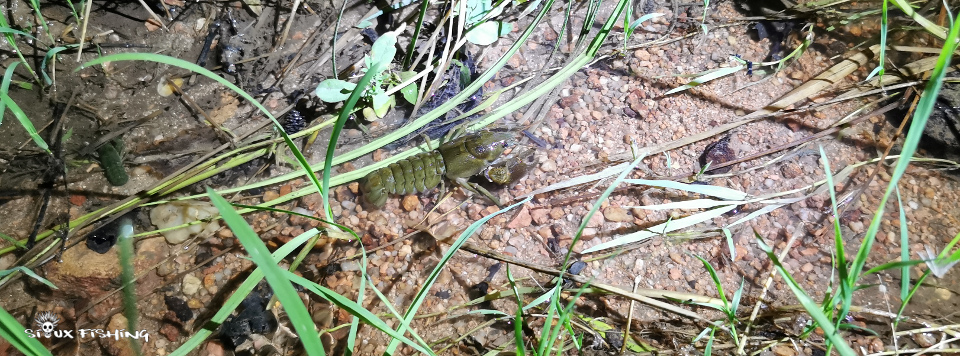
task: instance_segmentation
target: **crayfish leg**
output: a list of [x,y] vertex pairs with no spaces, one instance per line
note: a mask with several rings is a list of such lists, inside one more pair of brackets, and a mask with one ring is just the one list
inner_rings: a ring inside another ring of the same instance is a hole
[[458,178],[454,180],[459,186],[472,193],[482,195],[487,198],[494,202],[497,206],[502,208],[503,206],[497,197],[496,197],[487,190],[481,186],[475,183],[470,182],[465,178]]

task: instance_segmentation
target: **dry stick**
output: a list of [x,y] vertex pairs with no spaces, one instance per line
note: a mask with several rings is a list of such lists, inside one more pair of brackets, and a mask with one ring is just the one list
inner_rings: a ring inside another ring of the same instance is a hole
[[300,6],[301,0],[294,0],[294,4],[293,4],[291,12],[286,25],[283,32],[282,32],[280,40],[278,44],[275,48],[276,49],[282,48],[284,44],[290,29],[294,21],[297,10]]
[[[66,178],[61,155],[63,150],[62,143],[58,142],[62,139],[63,122],[80,89],[73,92],[64,109],[60,116],[55,118],[48,138],[51,142],[51,155],[56,165],[60,161],[57,168],[57,172],[50,182],[52,187],[46,188],[39,187],[43,190],[37,219],[27,239],[27,245],[30,249],[14,265],[21,266],[39,260],[43,253],[35,254],[30,253],[36,250],[51,252],[52,245],[56,243],[57,239],[51,239],[52,242],[39,246],[35,245],[37,236],[41,227],[50,201],[51,191],[55,189],[57,179],[63,176],[64,188],[66,192],[68,182]],[[19,274],[10,279],[10,281],[14,280],[23,274]]]
[[[305,71],[307,73],[313,72],[316,68],[325,64],[327,60],[330,60],[331,56],[337,54],[333,53],[334,46],[330,46],[319,56],[318,60]],[[361,30],[351,27],[343,36],[337,36],[338,42],[343,41],[343,43],[353,43],[358,36]],[[371,16],[379,10],[374,7],[366,14],[361,18],[366,18]],[[303,76],[301,83],[305,80],[308,80],[308,76]],[[337,73],[333,73],[333,75],[337,75]],[[344,47],[338,46],[336,46],[342,48]]]
[[[710,171],[721,168],[752,160],[784,150],[801,145],[806,143],[837,132],[842,129],[838,126],[834,126],[817,133],[792,142],[786,143],[758,153],[732,161],[714,166],[711,165]],[[874,110],[855,119],[849,121],[845,124],[850,125],[858,123],[874,116],[881,115],[894,109],[901,103],[898,101],[878,109]]]
[[169,8],[165,2],[164,0],[160,0],[159,2],[164,10],[165,13],[169,21],[173,21],[173,17],[172,16]]
[[943,332],[947,330],[960,329],[960,324],[952,324],[954,325],[949,325],[934,327],[930,327],[918,329],[896,332],[894,334],[895,338],[897,336],[913,335],[914,334],[934,332]]
[[[649,156],[671,150],[721,134],[765,117],[769,117],[801,100],[807,99],[810,95],[817,93],[829,86],[840,81],[859,68],[865,65],[875,51],[880,48],[878,44],[866,50],[855,53],[820,74],[816,77],[806,82],[782,96],[774,102],[761,109],[741,117],[740,120],[721,125],[711,130],[672,141],[658,147],[642,149],[637,153]],[[628,161],[633,159],[633,154],[628,153],[610,157],[613,162]],[[871,56],[867,56],[868,52]]]
[[84,21],[82,27],[79,46],[78,49],[77,60],[78,64],[81,60],[81,54],[82,54],[85,37],[89,20],[90,13],[92,6],[92,0],[86,0],[87,2],[84,12],[84,17],[83,15]]
[[[170,278],[166,278],[165,282],[170,281],[175,281],[187,274],[218,258],[236,250],[236,245],[223,251],[198,264],[191,268]],[[136,276],[129,283],[133,283],[140,279],[150,272],[157,268],[164,263],[170,261],[188,251],[192,251],[192,248],[180,248],[178,252],[169,256],[161,261],[146,269]],[[124,286],[120,286],[105,294],[91,303],[85,308],[77,313],[76,316],[79,317],[107,299],[111,296],[121,291]],[[159,292],[161,288],[166,287],[166,283],[155,288],[148,293],[137,297],[142,297]],[[85,325],[96,324],[92,321]],[[193,242],[196,242],[199,236],[193,239]]]
[[[849,308],[851,313],[863,313],[891,319],[895,319],[899,318],[903,321],[913,322],[929,328],[941,328],[937,331],[941,331],[954,337],[960,337],[960,330],[954,330],[956,327],[945,327],[936,323],[914,317],[904,316],[898,315],[895,313],[853,305]],[[770,311],[774,313],[792,311],[805,311],[805,307],[801,305],[790,305],[776,308]]]
[[161,26],[164,30],[169,30],[163,23],[161,18],[155,13],[149,7],[145,2],[144,0],[139,0],[140,3],[143,7]]
[[[883,163],[889,154],[895,143],[901,135],[908,121],[907,119],[913,114],[919,99],[919,95],[915,96],[910,108],[902,121],[890,144],[881,156],[874,170],[873,170],[863,186],[853,193],[852,198],[856,201],[860,196],[867,189],[869,185],[876,177],[881,169],[883,169]],[[849,204],[841,208],[841,209],[838,213],[842,216],[853,204]]]
[[[676,307],[668,303],[662,302],[652,298],[665,297],[702,303],[713,303],[722,304],[721,301],[708,297],[693,294],[655,290],[643,290],[639,293],[632,293],[610,285],[602,284],[582,276],[563,273],[563,277],[585,285],[589,284],[595,288],[678,314],[708,323],[728,332],[730,331],[726,326],[712,321],[696,313]],[[537,265],[519,260],[466,242],[460,249],[495,260],[520,266],[538,272],[560,277],[561,272],[552,268]]]
[[[235,146],[236,144],[236,135],[218,123],[217,123],[188,95],[174,82],[168,78],[165,78],[167,84],[174,88],[179,95],[183,99],[191,106],[201,114],[208,125],[216,128],[215,135],[225,143],[228,143]],[[223,137],[224,133],[230,136],[230,138]]]
[[[99,216],[93,217],[74,227],[70,231],[68,235],[68,239],[73,236],[81,229],[92,224],[105,216],[115,212],[135,208],[145,203],[152,197],[157,197],[169,194],[174,187],[180,182],[192,178],[192,176],[182,177],[178,177],[194,168],[219,153],[231,147],[231,143],[224,143],[203,156],[186,165],[155,184],[129,197],[103,208],[103,212]],[[256,126],[249,131],[238,136],[241,140],[252,135],[273,122],[271,121],[266,121]],[[146,196],[146,192],[155,189],[160,186],[165,186],[169,188],[161,190],[150,196]],[[124,210],[119,208],[129,204],[138,198],[142,200]]]
[[[635,300],[631,300],[629,306],[627,318],[627,322],[623,336],[624,336],[624,341],[619,353],[625,354],[627,349],[627,345],[626,338],[630,336],[630,332],[631,326],[635,303]],[[634,281],[634,286],[632,292],[637,294],[639,285],[642,277],[638,275]]]
[[[741,163],[759,158],[804,144],[839,131],[840,127],[833,127],[810,136],[805,137],[801,139],[777,146],[767,150],[745,157],[714,166],[711,166],[711,170],[717,169]],[[865,120],[874,116],[883,114],[896,108],[900,102],[896,102],[861,116],[855,119],[848,121],[847,124],[854,124]],[[565,198],[549,203],[549,206],[562,205],[568,204],[572,201],[592,198],[600,195],[602,193],[590,193],[573,197]],[[683,174],[664,178],[676,181],[692,176],[688,174]],[[731,176],[747,170],[753,169],[754,167],[746,169],[718,176]],[[613,192],[617,193],[629,189],[634,189],[637,187],[622,187],[618,188]],[[761,166],[771,163],[767,162],[757,165]]]
[[[737,353],[738,355],[742,354],[747,341],[746,335],[748,336],[759,312],[761,305],[764,304],[763,299],[771,285],[776,272],[773,264],[771,262],[769,276],[765,281],[760,295],[757,299],[758,301],[753,310],[744,332],[744,337],[738,347]],[[800,232],[806,231],[802,227],[804,223],[800,222],[784,248],[778,257],[778,259],[782,261],[787,255],[793,244],[802,233]]]
[[[442,77],[447,71],[452,62],[453,53],[451,54],[449,35],[440,56],[440,61],[437,67],[437,73],[436,77],[429,87],[426,86],[427,76],[424,77],[420,87],[426,87],[414,108],[414,113],[418,112],[422,104],[426,102],[428,97],[438,88],[442,81]],[[443,21],[446,21],[448,26],[448,34],[453,32],[454,23],[450,19],[452,8],[444,16]],[[430,49],[430,57],[425,60],[431,63],[435,46],[431,44]],[[443,29],[442,21],[433,34],[436,35]]]
[[873,54],[879,49],[879,45],[874,45],[867,49],[853,53],[835,65],[822,72],[814,78],[804,83],[785,94],[772,103],[761,109],[741,117],[740,120],[722,125],[711,130],[694,135],[678,139],[656,147],[646,148],[637,152],[628,152],[609,157],[612,163],[633,160],[634,154],[651,156],[655,154],[668,151],[721,134],[760,119],[777,115],[781,111],[793,104],[823,90],[827,87],[839,82],[859,68],[865,65],[869,59],[873,58]]
[[167,108],[159,109],[141,118],[133,120],[133,124],[120,129],[113,130],[103,135],[93,143],[85,147],[79,151],[80,156],[89,155],[96,151],[101,146],[117,137],[118,137],[147,121],[157,117],[164,113]]
[[[324,31],[321,26],[316,26],[316,27],[310,36],[303,43],[297,51],[295,55],[291,60],[285,67],[281,69],[280,74],[277,76],[276,83],[281,83],[283,79],[285,79],[287,74],[296,66],[300,65],[299,61],[302,57],[304,49],[305,49]],[[328,22],[326,17],[323,22]],[[309,8],[307,4],[304,5]],[[329,29],[329,26],[326,28]]]

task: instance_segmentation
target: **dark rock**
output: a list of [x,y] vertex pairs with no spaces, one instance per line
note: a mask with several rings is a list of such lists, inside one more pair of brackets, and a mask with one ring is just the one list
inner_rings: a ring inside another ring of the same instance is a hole
[[278,327],[278,322],[273,313],[266,309],[267,305],[273,294],[266,282],[262,282],[242,301],[240,306],[242,309],[238,314],[227,319],[222,326],[220,332],[220,338],[224,343],[234,349],[248,339],[251,334],[262,334],[270,332],[274,330]]
[[189,307],[186,301],[180,298],[172,296],[165,296],[164,299],[165,304],[169,310],[175,313],[177,319],[181,322],[185,323],[193,318],[193,311]]
[[699,159],[701,166],[704,167],[710,162],[710,167],[707,171],[708,173],[717,174],[721,174],[729,172],[732,167],[712,168],[721,164],[738,159],[736,155],[729,146],[729,135],[707,146]]

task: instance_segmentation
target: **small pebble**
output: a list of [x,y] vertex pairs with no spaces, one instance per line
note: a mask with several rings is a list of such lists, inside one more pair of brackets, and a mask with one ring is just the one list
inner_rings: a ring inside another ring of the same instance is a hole
[[561,219],[564,215],[564,213],[562,209],[558,207],[554,207],[550,212],[550,217],[554,219],[555,220],[557,220]]
[[398,252],[398,257],[402,259],[411,254],[412,252],[412,247],[409,245],[404,245],[402,246],[401,246]]
[[402,200],[402,208],[408,212],[415,210],[420,206],[420,202],[418,196],[414,195],[406,195]]
[[629,214],[624,208],[616,206],[610,206],[603,210],[603,215],[606,220],[613,222],[624,222],[633,220]]
[[854,233],[858,233],[858,234],[864,231],[864,224],[862,221],[856,220],[858,221],[851,221],[848,225],[848,226]]
[[597,214],[595,213],[590,219],[587,223],[586,227],[594,228],[602,226],[603,221],[603,217],[601,214]]
[[341,262],[341,267],[342,271],[348,272],[349,271],[356,271],[360,269],[360,265],[357,261],[349,260],[351,261],[346,261],[342,263]]
[[186,295],[193,295],[197,293],[202,284],[201,280],[197,277],[191,274],[184,275],[184,278],[182,284],[182,292]]
[[540,169],[545,172],[551,172],[556,171],[557,167],[557,163],[553,160],[552,159],[548,159],[540,165]]
[[265,202],[270,201],[276,199],[280,196],[278,192],[276,191],[270,190],[272,191],[266,191],[263,196],[263,201]]
[[506,226],[511,229],[515,229],[524,228],[530,226],[532,219],[531,215],[528,209],[524,206],[514,219]]

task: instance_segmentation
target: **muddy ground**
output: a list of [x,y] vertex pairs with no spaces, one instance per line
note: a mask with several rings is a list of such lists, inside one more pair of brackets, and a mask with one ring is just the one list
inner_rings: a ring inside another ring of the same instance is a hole
[[[858,23],[830,32],[823,23],[813,23],[814,44],[796,61],[774,75],[741,72],[678,94],[665,94],[690,80],[678,76],[731,65],[731,54],[759,63],[782,47],[791,51],[808,32],[786,31],[784,41],[760,38],[740,3],[710,4],[711,31],[703,35],[697,19],[703,7],[649,2],[640,10],[665,14],[640,28],[622,51],[622,28],[617,29],[598,59],[559,86],[542,116],[524,116],[524,109],[499,121],[500,126],[529,128],[529,135],[543,141],[526,176],[505,187],[487,186],[505,203],[535,190],[612,166],[611,159],[631,153],[631,144],[649,148],[709,130],[760,109],[822,72],[876,29],[876,23]],[[66,52],[56,66],[56,86],[9,91],[38,129],[56,121],[55,104],[74,103],[59,124],[71,133],[59,153],[66,169],[66,187],[44,185],[55,168],[9,113],[0,126],[3,203],[0,232],[22,241],[31,235],[47,190],[50,196],[40,232],[145,191],[213,149],[234,147],[222,126],[238,137],[276,138],[266,119],[240,97],[211,80],[168,65],[138,61],[113,62],[75,72],[76,52]],[[822,336],[766,348],[764,341],[796,337],[808,317],[787,311],[797,300],[778,275],[765,295],[760,295],[773,267],[756,242],[755,233],[781,251],[795,237],[783,264],[815,300],[821,299],[832,277],[833,228],[828,196],[822,193],[764,214],[731,229],[735,258],[719,229],[763,207],[754,203],[698,226],[690,234],[652,237],[609,256],[579,253],[616,237],[688,215],[694,211],[659,211],[637,208],[695,198],[681,191],[635,186],[614,192],[588,222],[579,243],[570,246],[580,224],[607,183],[539,194],[521,207],[491,219],[470,241],[473,245],[522,262],[558,269],[568,249],[587,264],[580,275],[628,291],[639,288],[716,297],[716,288],[697,255],[716,268],[728,297],[744,282],[742,321],[759,302],[763,321],[754,329],[760,339],[746,350],[783,355],[822,353]],[[94,3],[87,34],[96,34],[103,54],[152,52],[196,62],[212,25],[236,22],[236,32],[219,36],[241,52],[234,74],[216,66],[233,61],[224,45],[214,44],[206,67],[251,93],[278,117],[292,107],[305,113],[309,125],[329,119],[331,106],[309,99],[318,82],[332,75],[327,51],[337,8],[325,3],[308,3],[298,14],[283,47],[276,42],[290,14],[289,3],[265,6],[259,16],[240,4],[174,4],[174,20],[157,29],[140,3]],[[223,226],[176,244],[159,236],[147,205],[131,213],[136,219],[139,326],[151,334],[143,353],[162,355],[172,352],[208,320],[252,268],[231,231]],[[446,200],[436,192],[390,198],[380,210],[362,201],[356,182],[334,187],[330,200],[335,221],[359,233],[369,253],[367,271],[373,284],[400,310],[406,307],[453,238],[473,222],[498,210],[489,200],[454,189]],[[29,329],[40,311],[52,311],[61,318],[61,327],[113,329],[124,324],[118,294],[108,294],[119,286],[116,247],[101,255],[85,247],[86,228],[70,235],[78,244],[40,264],[27,261],[37,253],[20,249],[0,255],[0,270],[27,264],[61,288],[55,291],[22,277],[0,286],[0,304]],[[702,177],[701,181],[758,196],[806,187],[824,178],[820,146],[834,171],[877,157],[893,143],[899,118],[879,114],[800,148],[734,164],[730,172]],[[485,281],[489,292],[509,289],[506,273],[494,259],[464,251],[457,253],[433,287],[419,314],[439,313],[413,323],[419,335],[447,353],[481,354],[512,342],[512,325],[465,312],[478,307],[455,308],[483,294],[477,286]],[[864,103],[857,101],[758,120],[729,132],[646,158],[631,178],[682,179],[701,170],[701,156],[708,146],[724,139],[721,159],[746,157],[820,132]],[[957,175],[916,164],[900,182],[912,258],[927,247],[938,251],[960,231]],[[205,185],[218,189],[233,202],[251,205],[272,202],[279,208],[322,217],[322,197],[303,193],[311,184],[300,176],[239,191],[224,191],[293,172],[292,155],[281,146],[281,159],[261,159],[175,191],[163,200],[202,193]],[[635,338],[658,350],[694,354],[702,353],[704,342],[690,342],[706,325],[638,303],[630,314],[630,299],[588,294],[578,306],[578,313],[622,328],[631,314]],[[563,62],[574,48],[573,33],[562,33],[564,9],[555,6],[514,58],[483,87],[488,94]],[[900,273],[883,272],[862,282],[878,285],[855,294],[857,309],[847,322],[879,331],[846,333],[847,342],[863,355],[893,348],[888,315],[899,308]],[[871,180],[872,164],[859,169],[838,190],[839,198],[863,189],[843,204],[840,225],[849,256],[855,254],[891,176],[887,165]],[[323,238],[297,272],[350,298],[356,298],[360,264],[357,243]],[[956,324],[960,289],[956,270],[928,280],[905,310],[912,323]],[[94,156],[79,154],[110,131],[126,128],[124,164],[131,180],[120,187],[109,184]],[[244,216],[272,250],[319,223],[277,212],[253,212]],[[312,295],[302,295],[329,348],[343,350],[351,316]],[[901,257],[899,207],[890,200],[866,266],[871,267]],[[413,109],[400,106],[384,119],[360,126],[351,122],[342,134],[338,154],[360,146],[401,125]],[[370,48],[368,39],[347,28],[368,13],[368,4],[348,6],[337,52],[340,69],[358,61]],[[128,354],[130,345],[105,339],[40,339],[57,353]],[[489,47],[470,46],[480,72],[492,66],[532,19],[513,17],[514,31]],[[295,349],[282,310],[278,309],[281,330],[251,337],[256,350],[271,344],[284,353]],[[68,7],[53,3],[42,8],[54,36],[75,22]],[[364,326],[357,342],[358,354],[383,353],[388,340],[384,334]],[[872,67],[864,67],[826,93],[797,104],[822,103],[868,75]],[[380,150],[334,169],[335,176],[387,158],[398,151]],[[193,353],[219,355],[234,351],[223,330]],[[14,27],[29,27],[33,10],[16,0],[5,8]],[[527,287],[548,285],[552,277],[514,266],[510,272]],[[931,333],[897,338],[899,348],[930,347],[942,334]],[[304,154],[316,168],[323,160],[328,128]],[[160,96],[158,89],[166,78],[181,78],[183,95]],[[517,303],[507,297],[484,306],[512,314]],[[610,340],[589,336],[591,349],[611,351]],[[526,85],[503,91],[495,107],[519,95]],[[388,310],[368,293],[365,306],[377,314]],[[613,9],[609,3],[600,8],[595,30]],[[4,63],[9,66],[17,60],[4,42]],[[722,353],[732,352],[729,339],[717,339]],[[937,47],[938,43],[920,37],[912,45]],[[717,320],[721,316],[704,308],[692,309]],[[584,17],[575,14],[571,28],[579,29]],[[96,58],[93,47],[86,49],[82,61]],[[914,266],[913,279],[928,267]],[[21,81],[32,80],[21,67]]]

